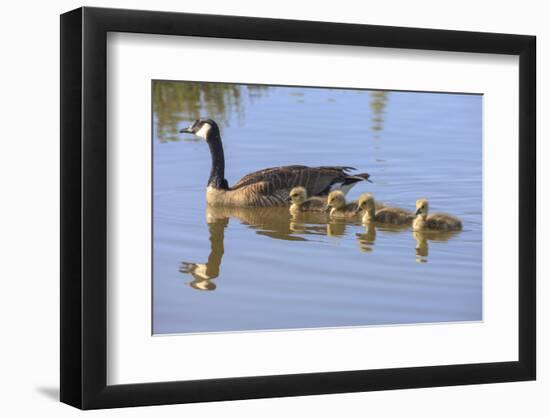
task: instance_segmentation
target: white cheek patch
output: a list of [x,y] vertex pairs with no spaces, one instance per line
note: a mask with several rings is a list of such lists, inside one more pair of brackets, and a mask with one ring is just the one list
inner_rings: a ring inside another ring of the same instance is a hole
[[207,265],[205,264],[197,264],[197,267],[195,271],[194,270],[195,274],[201,278],[206,280],[210,278],[207,273]]
[[206,123],[194,134],[196,135],[203,138],[203,139],[207,139],[207,136],[211,128],[212,127],[208,124]]

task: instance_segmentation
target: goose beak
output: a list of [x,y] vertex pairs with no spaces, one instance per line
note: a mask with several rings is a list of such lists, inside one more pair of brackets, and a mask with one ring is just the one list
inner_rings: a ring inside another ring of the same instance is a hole
[[421,213],[421,209],[420,208],[416,210],[415,215],[419,215]]
[[192,131],[192,126],[189,126],[189,127],[182,129],[178,132],[182,133],[194,133],[193,129]]

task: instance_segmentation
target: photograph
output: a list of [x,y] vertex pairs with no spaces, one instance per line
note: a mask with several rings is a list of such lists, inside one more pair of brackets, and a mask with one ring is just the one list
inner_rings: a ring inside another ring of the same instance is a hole
[[152,335],[332,328],[356,326],[411,325],[483,321],[482,228],[483,94],[208,82],[181,80],[152,80],[152,256]]
[[[21,222],[12,221],[14,241],[25,250],[25,260],[13,263],[22,272],[31,252],[45,256],[59,268],[59,284],[7,292],[14,301],[7,310],[28,320],[7,333],[28,335],[22,344],[47,347],[30,367],[15,366],[10,375],[36,390],[13,395],[11,409],[35,403],[43,410],[46,400],[70,413],[126,407],[146,415],[156,406],[171,415],[185,410],[213,410],[211,414],[257,415],[269,401],[273,416],[300,409],[342,413],[352,409],[426,415],[426,394],[438,410],[453,402],[456,414],[509,412],[535,416],[543,401],[537,346],[547,336],[540,331],[537,277],[541,257],[539,220],[543,153],[537,152],[540,37],[550,30],[541,15],[517,8],[494,19],[494,6],[475,14],[458,8],[447,22],[413,8],[399,15],[358,7],[302,7],[296,2],[284,13],[217,4],[193,9],[112,8],[76,5],[62,9],[57,30],[49,33],[59,52],[47,54],[58,61],[44,70],[57,80],[36,85],[60,91],[39,95],[61,101],[36,113],[40,132],[59,132],[59,147],[51,146],[42,133],[16,141],[24,122],[8,123],[10,143],[24,145],[11,154],[32,158],[23,164],[10,160],[29,174],[27,186],[13,186],[30,201],[5,207],[34,210],[43,193],[53,197],[51,208],[56,221],[41,221],[47,227],[60,224],[34,251],[28,250],[28,233],[22,233]],[[51,192],[32,168],[41,164],[56,168],[59,193]],[[34,47],[48,37],[42,28],[43,36],[29,35],[29,51],[49,51]],[[28,102],[16,81],[12,103]],[[59,254],[44,252],[58,236]],[[26,59],[20,44],[13,44],[19,58]],[[457,403],[456,395],[472,397]]]

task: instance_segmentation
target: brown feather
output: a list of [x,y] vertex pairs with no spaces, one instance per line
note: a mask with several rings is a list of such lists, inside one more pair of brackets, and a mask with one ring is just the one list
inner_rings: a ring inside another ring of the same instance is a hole
[[434,213],[427,216],[426,220],[427,228],[431,229],[444,230],[459,230],[462,228],[462,224],[461,220],[454,216],[448,214],[442,213]]
[[221,190],[212,190],[209,198],[207,190],[207,199],[210,204],[221,205],[267,207],[268,206],[288,206],[288,196],[291,189],[296,186],[301,186],[305,188],[308,196],[326,196],[333,186],[339,184],[349,184],[366,179],[367,174],[363,177],[357,177],[347,174],[351,167],[308,167],[300,165],[268,168],[246,175],[229,189]]
[[411,224],[414,219],[414,214],[407,210],[395,207],[386,207],[376,211],[375,218],[377,222],[396,225]]
[[[229,191],[234,191],[245,188],[259,182],[268,182],[275,187],[271,190],[283,189],[287,192],[292,188],[296,186],[302,186],[306,189],[308,196],[326,195],[330,189],[331,185],[339,183],[344,183],[347,179],[355,177],[346,173],[351,167],[309,167],[298,165],[269,168],[248,174],[231,187]],[[357,177],[357,181],[364,180],[364,177]]]
[[310,197],[310,198],[300,205],[300,210],[305,211],[326,211],[326,198],[320,197]]

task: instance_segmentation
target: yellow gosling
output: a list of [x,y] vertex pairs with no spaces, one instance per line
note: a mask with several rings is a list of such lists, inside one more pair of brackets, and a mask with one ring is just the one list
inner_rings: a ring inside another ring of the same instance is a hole
[[295,214],[301,212],[306,212],[310,211],[317,212],[326,212],[326,202],[325,198],[321,197],[312,197],[308,198],[306,189],[301,186],[292,188],[289,194],[289,199],[291,203],[289,210],[291,214]]
[[442,213],[428,214],[429,210],[429,204],[427,199],[420,199],[416,201],[416,216],[413,222],[413,230],[418,231],[428,230],[443,231],[462,230],[462,221],[458,218],[454,216]]
[[396,207],[378,207],[372,193],[364,193],[359,198],[357,203],[358,207],[358,211],[363,212],[362,221],[365,224],[369,224],[374,222],[386,224],[399,225],[410,225],[414,218],[413,213],[407,210]]
[[345,195],[341,190],[336,190],[331,192],[328,196],[327,202],[327,206],[330,210],[330,218],[351,218],[358,217],[359,213],[356,202],[346,203]]

